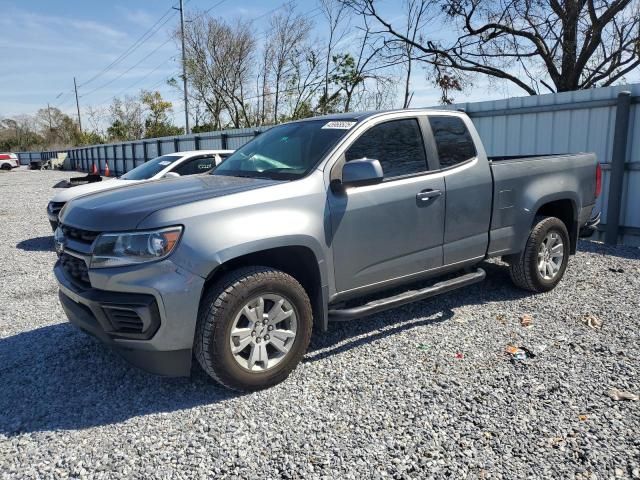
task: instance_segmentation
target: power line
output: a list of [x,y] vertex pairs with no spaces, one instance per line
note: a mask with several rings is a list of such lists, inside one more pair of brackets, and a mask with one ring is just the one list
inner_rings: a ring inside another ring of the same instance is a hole
[[206,14],[208,14],[210,11],[226,2],[227,0],[220,0],[220,1],[208,9],[203,12]]
[[[129,47],[107,66],[99,72],[78,86],[83,87],[95,80],[112,69],[112,68],[130,55],[156,33],[176,14],[173,10],[171,6],[162,16]],[[172,13],[162,24],[158,26],[167,16]]]
[[[120,91],[116,94],[112,96],[99,103],[106,103],[111,100],[118,97],[138,84],[144,80],[149,77],[163,66],[170,60],[175,60],[176,55],[175,54],[164,60],[154,68],[142,77],[138,79],[134,82]],[[167,79],[162,79],[159,83],[163,82]],[[149,88],[152,89],[157,85],[155,85]]]
[[89,92],[82,95],[81,94],[81,98],[88,96],[108,86],[141,64],[145,60],[151,56],[155,53],[161,48],[165,45],[174,39],[170,38],[158,46],[148,54],[142,58],[135,64],[126,70],[97,88],[95,88]]

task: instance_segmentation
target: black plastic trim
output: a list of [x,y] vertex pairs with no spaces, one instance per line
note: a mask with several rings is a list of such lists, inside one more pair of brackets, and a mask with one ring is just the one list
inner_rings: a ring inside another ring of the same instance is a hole
[[483,269],[479,268],[475,271],[470,273],[466,273],[458,277],[437,283],[431,286],[418,290],[411,290],[394,296],[373,301],[363,305],[351,308],[343,309],[335,309],[328,312],[330,321],[347,321],[360,318],[386,310],[451,291],[466,286],[483,281],[487,275]]

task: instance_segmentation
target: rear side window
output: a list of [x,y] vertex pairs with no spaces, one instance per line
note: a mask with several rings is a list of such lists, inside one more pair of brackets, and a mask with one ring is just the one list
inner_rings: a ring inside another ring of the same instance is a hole
[[476,156],[476,149],[470,134],[466,126],[461,118],[452,116],[429,116],[429,120],[436,144],[439,158],[440,168],[447,168],[463,162]]
[[382,166],[385,179],[424,172],[428,169],[423,139],[417,119],[403,119],[382,123],[371,128],[358,138],[345,154],[347,161],[366,158],[379,160]]
[[207,157],[201,157],[191,160],[185,162],[173,169],[173,171],[183,176],[196,174],[205,173],[211,170],[215,165],[215,159],[212,155]]

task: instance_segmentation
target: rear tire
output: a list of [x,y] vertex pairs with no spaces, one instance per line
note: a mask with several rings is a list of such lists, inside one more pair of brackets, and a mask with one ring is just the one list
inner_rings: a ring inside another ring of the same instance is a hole
[[281,271],[272,268],[255,266],[243,268],[227,273],[205,293],[201,302],[194,344],[194,354],[199,364],[209,376],[227,388],[240,391],[253,391],[267,388],[283,381],[298,364],[307,350],[313,326],[311,305],[305,290],[296,279]]
[[520,288],[535,292],[545,292],[553,289],[561,280],[566,270],[570,249],[570,241],[568,232],[564,222],[555,217],[536,217],[536,221],[529,235],[524,251],[513,259],[509,266],[510,275],[514,284]]
[[11,170],[11,168],[12,168],[10,164],[4,163],[6,164],[2,164],[2,166],[0,168],[3,170]]

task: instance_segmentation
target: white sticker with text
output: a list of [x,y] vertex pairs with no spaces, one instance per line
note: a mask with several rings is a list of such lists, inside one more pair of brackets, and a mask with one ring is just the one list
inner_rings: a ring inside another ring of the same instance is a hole
[[330,121],[323,126],[322,129],[340,129],[347,130],[351,128],[352,126],[356,124],[356,122],[354,121]]

